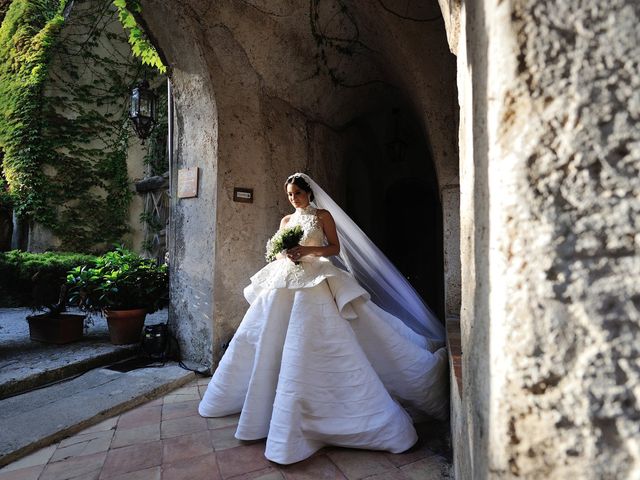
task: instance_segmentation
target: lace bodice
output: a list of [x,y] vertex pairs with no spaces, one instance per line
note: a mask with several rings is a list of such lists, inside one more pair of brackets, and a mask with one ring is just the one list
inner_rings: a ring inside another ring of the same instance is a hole
[[296,212],[291,216],[287,226],[292,227],[299,224],[303,229],[304,233],[302,240],[300,241],[300,245],[307,246],[323,246],[325,243],[325,236],[321,225],[317,216],[317,209],[310,205],[302,209],[296,209]]

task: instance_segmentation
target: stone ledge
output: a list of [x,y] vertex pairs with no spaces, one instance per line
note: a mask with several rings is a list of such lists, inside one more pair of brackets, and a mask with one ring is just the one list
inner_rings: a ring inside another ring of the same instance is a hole
[[457,317],[449,317],[446,321],[447,342],[452,380],[455,378],[457,385],[457,390],[461,396],[462,394],[462,357],[461,340],[460,319]]

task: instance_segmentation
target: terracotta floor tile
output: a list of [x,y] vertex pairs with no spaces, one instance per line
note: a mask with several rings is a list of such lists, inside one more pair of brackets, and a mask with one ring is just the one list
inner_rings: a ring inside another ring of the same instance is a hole
[[188,401],[190,402],[171,403],[163,406],[162,411],[162,420],[168,420],[190,416],[198,416],[198,401]]
[[101,479],[126,473],[133,472],[161,465],[162,455],[162,441],[156,441],[154,442],[144,443],[116,449],[109,451],[102,470]]
[[396,468],[386,457],[384,452],[379,452],[350,449],[338,449],[327,452],[327,456],[333,461],[349,480],[358,480],[370,476],[393,470]]
[[193,393],[185,394],[170,394],[164,397],[164,401],[163,404],[165,405],[169,403],[176,403],[188,401],[199,401],[200,397],[197,391]]
[[400,470],[394,470],[392,471],[388,471],[372,476],[366,477],[366,480],[413,480]]
[[401,471],[407,476],[409,480],[440,480],[450,478],[450,466],[444,457],[438,455],[434,455],[402,467]]
[[84,432],[84,431],[70,437],[63,439],[58,445],[58,449],[67,447],[73,445],[82,443],[86,443],[90,441],[95,440],[107,438],[109,439],[113,438],[114,430],[110,430],[90,432]]
[[[73,457],[88,455],[96,453],[105,452],[110,448],[114,431],[112,430],[102,432],[98,432],[82,435],[85,437],[94,437],[87,440],[68,444],[67,446],[62,446],[61,442],[49,461],[53,462],[62,460]],[[95,433],[101,434],[96,436]]]
[[211,418],[207,418],[208,429],[214,429],[229,426],[237,426],[238,424],[240,414],[228,415],[230,416]]
[[331,461],[327,455],[319,455],[294,464],[280,467],[281,470],[286,480],[344,480],[346,478],[337,466]]
[[189,459],[184,459],[168,464],[164,464],[162,470],[162,480],[220,480],[221,478],[216,461],[216,455],[212,453],[205,455]]
[[231,477],[227,480],[284,480],[285,478],[282,472],[281,472],[275,467],[270,467],[263,469],[236,476]]
[[240,446],[244,444],[234,436],[237,428],[236,426],[229,426],[231,427],[226,427],[214,429],[209,431],[214,450],[217,452],[223,450]]
[[111,448],[118,448],[131,445],[138,444],[160,440],[160,422],[154,424],[141,426],[134,428],[121,430],[118,428],[115,433],[114,437],[111,444]]
[[22,469],[33,466],[44,465],[49,461],[56,449],[56,445],[52,445],[41,449],[29,455],[7,465],[0,470],[0,473],[5,473],[14,470]]
[[96,432],[107,431],[115,428],[117,422],[120,416],[114,416],[116,417],[109,418],[93,426],[81,431],[79,434],[87,434]]
[[201,432],[167,439],[163,440],[163,464],[171,463],[180,460],[214,453],[211,439],[208,431]]
[[37,480],[41,473],[45,467],[44,463],[43,465],[37,465],[24,468],[21,468],[8,471],[0,470],[0,480]]
[[161,480],[162,475],[162,471],[160,466],[150,468],[127,473],[108,478],[108,480]]
[[73,457],[69,459],[57,462],[47,464],[43,472],[40,477],[41,480],[64,480],[78,477],[84,480],[98,478],[101,468],[105,462],[106,452],[96,453],[96,454],[77,457]]
[[161,397],[154,400],[148,402],[143,405],[147,406],[153,406],[162,405],[163,403],[163,397]]
[[162,439],[208,430],[206,419],[199,416],[190,416],[188,417],[162,421],[161,426],[161,437]]
[[169,395],[182,394],[196,394],[198,391],[198,387],[196,383],[191,383],[184,386],[170,392]]
[[139,407],[121,415],[117,425],[118,430],[133,428],[153,424],[159,423],[161,419],[162,406],[159,405],[155,406],[146,406],[142,407]]
[[198,379],[197,377],[196,384],[198,385],[202,385],[206,386],[210,383],[211,379],[211,377],[199,377]]
[[272,465],[264,456],[264,442],[247,445],[237,447],[216,452],[218,463],[222,477],[225,480],[238,475],[264,469]]

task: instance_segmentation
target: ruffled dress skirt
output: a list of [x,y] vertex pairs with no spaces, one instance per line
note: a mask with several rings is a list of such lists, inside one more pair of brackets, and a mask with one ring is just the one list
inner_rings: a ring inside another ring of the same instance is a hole
[[447,356],[443,348],[432,353],[426,340],[369,300],[369,295],[350,274],[339,269],[323,258],[295,265],[286,258],[273,262],[254,275],[244,293],[250,306],[211,380],[199,407],[199,414],[205,417],[219,417],[241,412],[235,437],[242,440],[266,439],[265,457],[282,465],[303,460],[326,445],[387,451],[397,453],[408,450],[418,439],[408,410],[443,419],[448,416]]

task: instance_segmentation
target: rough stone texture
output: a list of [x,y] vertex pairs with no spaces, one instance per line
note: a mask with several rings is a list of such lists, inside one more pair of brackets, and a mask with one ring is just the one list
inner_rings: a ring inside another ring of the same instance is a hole
[[460,90],[462,287],[462,336],[464,392],[455,423],[465,425],[461,432],[455,429],[456,471],[460,478],[637,478],[640,467],[638,325],[640,319],[637,289],[640,267],[638,248],[640,109],[638,63],[640,56],[638,24],[640,9],[636,1],[615,0],[605,7],[595,2],[514,1],[508,2],[464,2],[458,47],[458,86]]
[[[640,64],[640,5],[635,1],[616,0],[601,8],[597,2],[573,3],[514,1],[512,13],[519,55],[517,80],[506,90],[499,134],[501,148],[510,160],[518,160],[521,166],[514,173],[514,184],[523,202],[508,209],[501,251],[511,255],[507,262],[508,283],[505,323],[507,340],[520,355],[514,356],[504,389],[507,395],[517,394],[523,401],[506,405],[503,421],[509,428],[508,456],[510,473],[544,478],[550,474],[588,478],[637,478],[640,467],[640,372],[638,335],[640,299],[638,295],[640,187]],[[524,147],[514,152],[513,145]],[[529,256],[540,260],[527,262]]]
[[[404,20],[373,3],[301,0],[248,2],[194,0],[179,2],[142,1],[142,17],[170,67],[176,101],[176,167],[199,166],[201,170],[200,195],[197,199],[174,200],[175,243],[172,258],[172,321],[176,322],[185,355],[213,368],[248,306],[240,293],[251,275],[263,265],[264,243],[276,229],[280,218],[290,210],[281,186],[290,172],[309,171],[339,202],[347,197],[349,164],[357,145],[354,140],[367,128],[353,128],[362,118],[375,119],[376,115],[398,105],[415,117],[412,126],[421,133],[427,144],[422,163],[433,162],[438,188],[457,184],[453,58],[448,51],[442,20],[425,23]],[[316,13],[327,37],[339,38],[338,44],[353,50],[353,55],[343,55],[337,48],[316,43],[310,30],[310,8]],[[254,188],[254,204],[232,202],[233,187]],[[420,18],[439,13],[436,1],[418,5],[411,15]],[[376,138],[369,130],[366,138]]]
[[444,215],[443,222],[443,245],[445,288],[445,312],[446,318],[460,316],[461,298],[461,275],[460,252],[460,187],[457,185],[450,185],[442,191],[442,202]]

